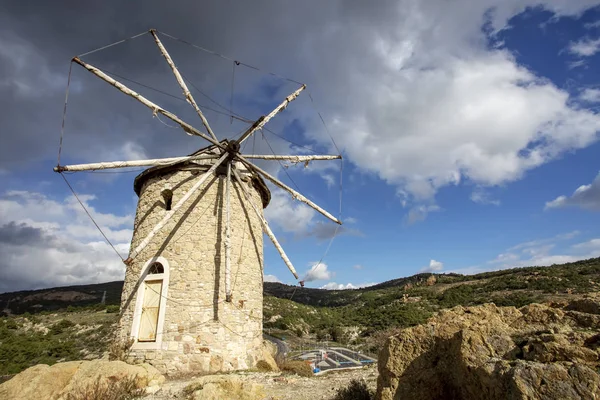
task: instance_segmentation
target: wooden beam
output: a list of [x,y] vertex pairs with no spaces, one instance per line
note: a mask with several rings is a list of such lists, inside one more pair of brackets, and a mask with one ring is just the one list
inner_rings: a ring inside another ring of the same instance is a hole
[[184,204],[204,183],[213,173],[224,160],[228,157],[228,153],[224,153],[214,165],[204,174],[200,178],[192,187],[177,203],[171,210],[167,212],[161,221],[157,224],[143,241],[134,249],[130,253],[128,258],[123,262],[127,265],[130,265],[138,254],[149,244],[151,240],[166,224]]
[[251,206],[255,212],[259,219],[263,227],[264,231],[270,239],[279,253],[284,262],[296,279],[300,279],[294,267],[276,238],[262,214],[257,207],[253,202],[240,177],[237,171],[234,169],[232,169],[234,177],[237,181],[247,201]]
[[306,88],[306,85],[302,85],[300,88],[291,94],[278,106],[269,114],[266,116],[262,117],[249,129],[238,139],[238,143],[240,144],[258,130],[262,129],[265,124],[277,114],[285,109],[290,102],[296,99],[301,92]]
[[224,146],[211,137],[201,132],[175,115],[147,99],[138,93],[112,78],[97,68],[89,64],[82,61],[77,57],[72,60],[80,65],[101,79],[105,81],[127,95],[137,100],[153,111],[154,114],[159,113],[170,119],[180,125],[183,129],[187,133],[201,137],[218,147],[224,150]]
[[343,157],[340,155],[257,155],[251,154],[253,155],[243,155],[247,159],[251,159],[274,160],[285,160],[290,161],[294,163],[319,160],[331,160],[340,159]]
[[54,172],[73,171],[88,171],[110,169],[149,166],[162,166],[185,161],[191,161],[217,158],[220,155],[213,155],[189,156],[157,159],[136,160],[128,161],[121,161],[105,162],[82,164],[60,166],[54,167]]
[[225,197],[226,207],[226,220],[225,243],[225,279],[226,301],[231,302],[232,301],[231,286],[231,259],[230,255],[231,251],[231,240],[230,236],[231,232],[230,223],[230,194],[231,172],[231,162],[227,162],[226,189]]
[[342,225],[342,221],[341,221],[325,210],[298,192],[283,183],[265,171],[253,164],[248,161],[243,155],[237,154],[236,158],[243,162],[245,166],[249,169],[259,173],[274,184],[284,190],[291,194],[293,198],[298,200],[306,204],[337,224]]
[[165,59],[171,68],[179,85],[180,86],[187,101],[195,110],[201,119],[203,124],[208,132],[212,137],[215,141],[219,141],[212,130],[207,120],[195,101],[187,86],[169,54],[164,46],[158,37],[156,30],[152,29],[150,32],[154,38],[156,43]]

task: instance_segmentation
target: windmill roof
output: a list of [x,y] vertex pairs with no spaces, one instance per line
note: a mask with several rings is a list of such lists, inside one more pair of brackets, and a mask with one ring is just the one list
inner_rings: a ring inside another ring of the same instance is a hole
[[[206,169],[210,168],[210,164],[201,164],[191,161],[183,161],[164,166],[156,166],[146,169],[134,178],[134,191],[139,197],[144,184],[148,179],[172,173],[176,171],[187,169]],[[269,203],[271,198],[271,194],[263,179],[256,173],[251,174],[251,178],[254,188],[260,193],[264,209]],[[199,149],[188,156],[207,154],[217,150],[215,145],[211,145],[206,147]],[[227,144],[227,140],[223,140],[219,143],[226,145]]]

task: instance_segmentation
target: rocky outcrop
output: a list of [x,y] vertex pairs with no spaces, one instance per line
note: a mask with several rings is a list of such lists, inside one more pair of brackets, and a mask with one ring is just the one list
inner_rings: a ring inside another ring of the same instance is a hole
[[120,361],[92,360],[94,361],[76,361],[60,363],[50,366],[43,364],[36,365],[18,374],[10,380],[0,385],[0,399],[15,400],[45,399],[50,400],[61,400],[73,395],[80,393],[82,389],[96,385],[126,379],[131,379],[135,381],[135,386],[140,389],[144,388],[147,393],[156,392],[165,379],[155,368],[148,364],[130,365]]
[[599,350],[600,344],[600,316],[598,312],[599,298],[592,297],[560,308],[537,304],[532,304],[519,309],[512,307],[497,307],[493,304],[471,307],[458,307],[440,312],[425,324],[405,329],[388,339],[380,355],[377,399],[387,400],[396,399],[430,400],[437,399],[587,399],[600,398]]

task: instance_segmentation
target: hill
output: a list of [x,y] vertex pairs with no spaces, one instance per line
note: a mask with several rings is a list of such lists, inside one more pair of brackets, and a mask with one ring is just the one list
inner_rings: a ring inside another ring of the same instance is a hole
[[[600,257],[572,263],[547,267],[531,267],[489,272],[468,276],[457,274],[422,274],[392,280],[369,287],[350,290],[327,290],[295,287],[279,283],[266,282],[264,286],[264,328],[274,335],[284,336],[292,346],[300,341],[329,340],[361,348],[364,352],[376,352],[380,347],[383,339],[396,329],[423,323],[438,310],[458,305],[469,306],[492,302],[499,306],[522,306],[536,302],[558,301],[580,297],[587,293],[600,291]],[[0,375],[17,372],[34,363],[97,357],[108,350],[110,333],[116,320],[123,282],[117,281],[100,284],[74,286],[0,294],[0,347]]]

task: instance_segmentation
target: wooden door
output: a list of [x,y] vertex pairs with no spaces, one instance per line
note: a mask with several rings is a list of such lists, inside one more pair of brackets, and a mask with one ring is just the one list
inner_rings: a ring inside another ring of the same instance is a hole
[[162,280],[155,281],[145,281],[144,284],[143,302],[140,320],[140,326],[138,336],[138,341],[143,342],[152,342],[156,341],[160,303],[162,287]]

